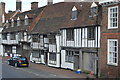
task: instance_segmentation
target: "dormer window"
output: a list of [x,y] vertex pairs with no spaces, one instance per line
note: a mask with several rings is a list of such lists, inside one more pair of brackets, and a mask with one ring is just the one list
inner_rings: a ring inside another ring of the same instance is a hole
[[74,6],[72,10],[72,13],[71,20],[76,20],[77,19],[78,11],[77,13],[77,8]]
[[25,22],[24,20],[25,25],[28,25],[29,21],[27,14],[25,17]]
[[11,27],[14,27],[14,20],[12,18],[11,23]]
[[96,3],[94,1],[91,6],[91,14],[92,16],[96,16],[97,14],[97,12],[98,8]]
[[9,26],[8,19],[6,22],[6,28],[10,27]]
[[20,18],[18,16],[17,21],[17,26],[20,26]]

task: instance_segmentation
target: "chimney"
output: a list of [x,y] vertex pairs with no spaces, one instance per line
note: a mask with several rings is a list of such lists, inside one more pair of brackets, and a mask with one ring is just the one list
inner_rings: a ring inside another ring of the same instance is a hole
[[4,12],[5,14],[5,3],[4,2],[0,2],[0,28],[2,25],[3,17],[2,19]]
[[21,0],[16,0],[16,10],[18,10],[22,11],[22,4]]
[[3,2],[1,2],[2,12],[3,15],[5,12],[5,3]]
[[32,2],[31,5],[31,9],[35,9],[38,8],[38,2]]
[[53,0],[47,0],[47,4],[49,5],[53,4]]

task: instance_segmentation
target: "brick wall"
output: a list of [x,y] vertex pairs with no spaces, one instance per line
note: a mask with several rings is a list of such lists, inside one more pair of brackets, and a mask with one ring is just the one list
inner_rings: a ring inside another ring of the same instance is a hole
[[[118,66],[111,66],[107,64],[107,59],[108,49],[107,51],[108,45],[108,39],[118,39],[118,43],[119,43],[118,45],[120,45],[120,30],[120,26],[119,27],[118,29],[108,29],[108,7],[112,7],[110,6],[106,6],[101,10],[103,10],[102,13],[102,20],[101,35],[101,43],[100,58],[100,68],[101,74],[109,77],[118,77],[119,76],[120,78],[120,54],[119,49],[120,51],[120,46],[118,46],[118,50],[119,58]],[[119,16],[119,20],[120,20],[120,14]],[[111,5],[114,6],[118,6],[116,5]],[[120,22],[119,21],[119,25],[120,25]],[[120,4],[119,7],[120,8]],[[120,9],[119,10],[120,13]]]

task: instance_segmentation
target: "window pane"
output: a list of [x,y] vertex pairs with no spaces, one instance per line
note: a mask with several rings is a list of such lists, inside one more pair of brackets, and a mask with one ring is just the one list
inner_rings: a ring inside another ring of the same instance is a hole
[[117,62],[117,56],[118,58],[117,53],[118,55],[117,48],[118,48],[117,41],[111,40],[109,40],[109,55],[108,53],[109,57],[109,62],[108,60],[109,64],[116,64]]
[[109,12],[110,17],[107,19],[110,19],[110,23],[109,21],[110,26],[108,27],[117,27],[118,25],[117,26],[117,21],[118,13],[117,12],[118,8],[117,7],[113,7],[111,8],[110,9],[110,14]]

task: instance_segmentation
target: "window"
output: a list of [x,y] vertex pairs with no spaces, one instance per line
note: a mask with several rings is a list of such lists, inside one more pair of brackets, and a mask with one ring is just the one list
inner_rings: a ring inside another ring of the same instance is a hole
[[11,23],[11,27],[14,27],[14,20],[12,19]]
[[39,50],[33,50],[32,53],[32,57],[39,58],[41,57],[39,53]]
[[25,22],[24,20],[25,25],[28,25],[29,21],[28,17],[27,16],[26,14],[25,18]]
[[108,63],[109,65],[113,65],[117,66],[118,64],[118,40],[116,39],[109,39],[108,42]]
[[3,40],[7,40],[7,33],[3,34],[2,33],[2,38]]
[[72,20],[76,20],[78,15],[77,8],[74,6],[72,10],[72,17],[71,15],[72,19]]
[[23,32],[19,32],[18,34],[18,38],[19,40],[23,40],[24,39],[24,35]]
[[16,38],[16,34],[15,33],[11,33],[10,38],[11,40],[15,40]]
[[20,22],[21,24],[20,19],[18,16],[17,22],[17,26],[20,26]]
[[95,27],[89,27],[88,30],[88,39],[95,39]]
[[118,6],[114,7],[112,7],[108,8],[108,29],[118,28]]
[[33,35],[32,40],[32,42],[38,42],[39,40],[39,36],[37,35]]
[[56,44],[56,39],[54,34],[51,34],[47,37],[49,37],[49,44]]
[[91,10],[91,14],[92,16],[96,16],[97,15],[97,11],[98,9],[97,8],[99,7],[92,7]]
[[73,51],[67,51],[66,49],[66,54],[65,61],[68,62],[73,63],[74,62],[73,57]]
[[90,8],[91,12],[91,16],[94,16],[92,17],[96,16],[98,9],[98,4],[97,6],[96,2],[93,2],[91,6],[91,10]]
[[56,53],[49,53],[49,63],[52,64],[56,64]]
[[74,39],[74,29],[67,29],[66,32],[66,36],[68,41],[73,41]]

